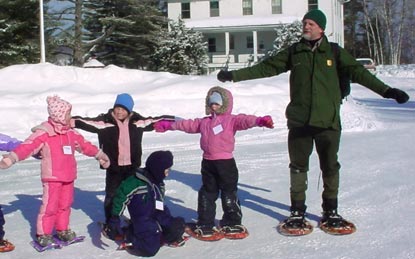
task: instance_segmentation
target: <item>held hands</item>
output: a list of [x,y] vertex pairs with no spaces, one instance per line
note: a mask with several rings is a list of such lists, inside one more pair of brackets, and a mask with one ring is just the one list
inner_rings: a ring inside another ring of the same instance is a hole
[[153,127],[156,132],[161,132],[161,133],[172,129],[172,127],[173,121],[162,120],[154,123]]
[[106,169],[107,168],[110,166],[110,161],[107,155],[101,150],[97,153],[96,158],[99,162],[102,167]]
[[407,93],[399,89],[395,88],[389,88],[383,95],[384,99],[385,98],[395,99],[398,103],[402,104],[407,102],[409,99],[409,97]]
[[4,160],[4,159],[0,161],[0,169],[5,169],[9,168],[9,167],[5,161]]
[[0,162],[0,169],[6,169],[8,168],[15,163],[15,160],[13,159],[12,158],[9,154],[5,154],[7,155],[3,155],[3,159]]
[[219,70],[221,71],[217,74],[217,79],[222,82],[231,81],[233,80],[233,77],[232,72],[223,70]]
[[256,122],[257,126],[261,127],[274,128],[273,121],[271,116],[268,115],[263,117],[258,117],[256,120]]

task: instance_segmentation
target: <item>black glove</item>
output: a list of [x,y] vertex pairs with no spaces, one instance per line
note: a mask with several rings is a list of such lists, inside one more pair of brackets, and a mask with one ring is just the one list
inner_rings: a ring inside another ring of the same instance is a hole
[[222,82],[231,81],[233,80],[232,72],[223,70],[221,70],[217,75],[217,79]]
[[409,99],[409,97],[407,93],[399,89],[395,88],[389,88],[383,95],[384,98],[388,98],[395,99],[398,103],[403,104],[401,103],[406,103]]
[[118,216],[112,216],[105,225],[104,230],[102,230],[106,233],[104,233],[109,239],[114,240],[118,239],[122,234],[121,224],[120,220]]

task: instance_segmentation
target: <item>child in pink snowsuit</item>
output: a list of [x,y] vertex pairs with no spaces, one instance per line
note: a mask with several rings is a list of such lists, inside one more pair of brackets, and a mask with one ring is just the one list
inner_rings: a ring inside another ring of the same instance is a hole
[[53,243],[53,230],[56,229],[58,238],[64,241],[72,240],[76,235],[69,227],[70,212],[74,197],[74,182],[77,176],[77,164],[75,158],[75,151],[91,157],[95,157],[104,168],[109,167],[109,160],[106,154],[100,150],[94,145],[84,139],[84,137],[70,127],[71,111],[71,104],[57,96],[47,97],[48,110],[49,116],[48,120],[33,128],[30,136],[10,153],[4,156],[0,163],[0,168],[5,169],[17,162],[25,159],[40,152],[41,160],[41,180],[43,188],[42,204],[37,219],[37,241],[42,246],[46,246]]
[[237,238],[246,236],[246,228],[241,224],[242,218],[242,214],[239,200],[237,194],[238,171],[233,154],[235,143],[235,135],[237,131],[244,130],[257,126],[264,127],[273,128],[273,122],[271,116],[258,117],[253,115],[240,114],[236,115],[232,115],[233,103],[233,98],[231,92],[221,87],[217,86],[209,90],[206,97],[206,113],[207,117],[193,119],[174,121],[159,121],[154,124],[155,132],[164,132],[167,130],[179,130],[188,133],[201,133],[200,146],[203,151],[203,156],[201,172],[202,176],[202,186],[199,191],[198,196],[198,218],[197,227],[195,231],[199,236],[208,238],[218,231],[215,225],[215,213],[216,207],[215,203],[220,193],[222,202],[223,215],[220,226],[225,234],[230,238]]

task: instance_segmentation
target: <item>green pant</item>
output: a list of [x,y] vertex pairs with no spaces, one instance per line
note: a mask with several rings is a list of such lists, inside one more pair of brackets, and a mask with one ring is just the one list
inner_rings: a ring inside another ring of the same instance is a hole
[[322,172],[323,186],[323,191],[322,195],[323,201],[323,210],[337,209],[337,199],[339,184],[339,172],[340,166],[337,155],[339,147],[341,132],[340,130],[327,129],[304,126],[290,129],[288,137],[288,147],[290,159],[290,188],[291,210],[296,210],[305,211],[306,207],[305,205],[307,185],[307,173],[309,169],[309,158],[313,150],[314,143],[315,144],[320,164],[320,168]]

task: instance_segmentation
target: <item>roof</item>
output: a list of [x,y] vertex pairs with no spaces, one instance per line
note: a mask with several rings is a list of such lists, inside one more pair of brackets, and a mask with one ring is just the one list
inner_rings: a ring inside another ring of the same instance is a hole
[[96,59],[94,58],[92,58],[89,60],[85,63],[84,63],[83,67],[86,68],[101,68],[105,67],[105,65]]

